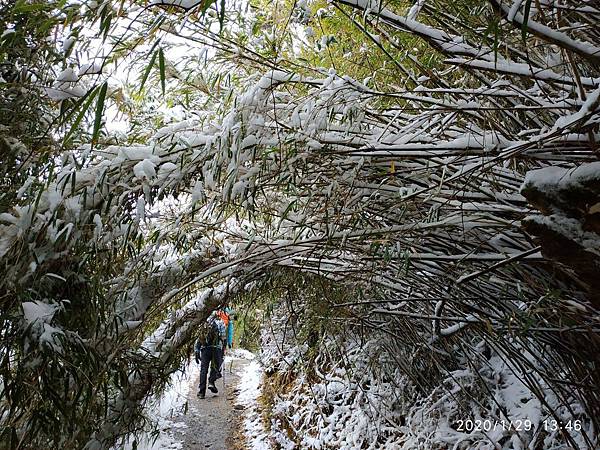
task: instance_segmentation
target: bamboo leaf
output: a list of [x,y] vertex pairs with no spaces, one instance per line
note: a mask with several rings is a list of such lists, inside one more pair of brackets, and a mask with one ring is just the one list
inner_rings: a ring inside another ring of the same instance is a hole
[[110,27],[112,20],[112,12],[110,12],[106,14],[105,18],[101,21],[100,30],[103,36],[103,43],[107,39],[109,31],[110,31]]
[[94,99],[99,92],[98,88],[94,88],[86,94],[87,98],[85,97],[80,100],[84,102],[76,118],[73,122],[71,126],[64,139],[64,142],[67,142],[74,134],[86,113],[89,109]]
[[532,0],[527,0],[525,3],[524,11],[523,16],[523,20],[521,29],[522,39],[524,40],[526,39],[527,31],[527,26],[530,13],[531,6]]
[[109,83],[105,82],[100,89],[97,102],[95,116],[94,124],[91,143],[92,147],[97,143],[101,127],[104,108],[105,99],[107,91],[108,84]]
[[200,3],[199,7],[201,12],[204,13],[208,10],[213,3],[216,3],[216,0],[204,0]]
[[163,97],[165,94],[165,86],[166,82],[165,67],[165,62],[164,53],[162,48],[159,48],[158,52],[159,62],[159,67],[161,86]]
[[219,19],[220,28],[220,32],[222,32],[224,24],[225,12],[225,0],[221,0],[220,4]]
[[[141,92],[148,78],[150,72],[155,62],[158,52],[154,51],[152,54],[149,64],[146,67],[143,74],[139,90],[139,92]],[[157,41],[154,45],[150,52],[152,52],[157,45],[158,45],[159,41]]]
[[71,194],[72,196],[75,194],[76,182],[76,176],[77,172],[75,171],[73,171],[71,177]]

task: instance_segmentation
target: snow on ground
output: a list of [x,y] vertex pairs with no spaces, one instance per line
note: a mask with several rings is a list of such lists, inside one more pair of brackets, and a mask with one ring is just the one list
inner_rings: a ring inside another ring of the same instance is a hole
[[[191,363],[184,372],[178,372],[172,375],[170,385],[159,398],[152,399],[146,406],[146,413],[156,427],[159,432],[158,436],[152,433],[152,425],[137,438],[137,447],[133,446],[136,438],[130,436],[125,443],[118,445],[111,450],[174,450],[183,449],[183,442],[176,438],[174,432],[187,426],[179,419],[185,408],[190,389],[194,389],[195,385],[189,381],[199,377],[200,365]],[[224,359],[223,368],[224,372],[237,360],[250,360],[249,364],[244,368],[239,387],[239,395],[235,402],[246,407],[244,414],[244,426],[251,450],[271,449],[267,441],[267,434],[263,427],[257,400],[261,392],[260,385],[262,378],[262,368],[256,360],[254,354],[244,349],[235,349],[227,352]]]
[[256,357],[253,353],[245,349],[237,348],[232,350],[227,350],[224,360],[225,364],[226,363],[232,360],[239,359],[243,359],[252,360]]
[[248,448],[252,450],[270,450],[272,447],[269,441],[269,437],[264,425],[259,406],[258,399],[261,394],[262,390],[261,384],[263,376],[263,369],[253,354],[245,350],[241,350],[240,356],[251,360],[241,375],[238,398],[236,400],[236,404],[241,405],[245,407],[245,416],[243,424]]
[[[190,364],[185,372],[177,372],[172,375],[170,385],[160,398],[151,400],[146,406],[146,412],[149,418],[156,424],[159,431],[158,437],[155,437],[150,430],[144,432],[137,440],[137,450],[178,450],[183,448],[183,444],[179,440],[175,438],[173,432],[177,429],[184,428],[186,425],[173,419],[184,410],[187,398],[191,385],[190,380],[195,378],[201,367],[196,364]],[[112,450],[134,450],[134,438],[130,437],[123,446],[117,446]]]
[[[418,389],[398,366],[397,360],[415,361],[398,349],[397,358],[390,358],[381,343],[385,340],[375,332],[368,341],[348,327],[343,335],[323,335],[317,354],[309,355],[309,349],[296,339],[296,334],[286,333],[287,312],[280,308],[271,318],[270,326],[265,328],[259,358],[265,368],[248,366],[244,379],[247,391],[240,394],[240,402],[250,410],[244,425],[252,449],[269,449],[271,443],[281,449],[373,449],[406,450],[451,448],[457,450],[518,450],[538,448],[564,450],[571,448],[598,449],[597,432],[578,399],[570,398],[565,406],[562,393],[551,390],[537,372],[523,374],[519,367],[510,364],[506,356],[481,341],[475,348],[469,363],[450,372],[431,377],[431,390]],[[267,433],[264,428],[262,418],[256,411],[261,379],[272,397]],[[538,360],[526,341],[514,344],[542,373],[546,360]],[[562,431],[550,411],[555,411],[566,426]],[[556,371],[557,379],[566,379],[567,374]],[[540,399],[534,388],[544,395]]]

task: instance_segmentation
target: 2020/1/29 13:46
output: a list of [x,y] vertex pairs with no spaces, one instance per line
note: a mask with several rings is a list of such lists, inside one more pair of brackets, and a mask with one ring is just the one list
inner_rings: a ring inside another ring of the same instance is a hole
[[[462,420],[456,421],[456,427],[457,431],[465,432],[480,431],[489,431],[501,429],[505,430],[524,431],[529,431],[536,428],[534,422],[529,419],[501,420],[487,419],[470,419]],[[578,419],[570,420],[566,422],[562,422],[553,418],[543,420],[542,424],[544,431],[557,431],[561,429],[569,431],[581,431],[583,427],[582,421]]]

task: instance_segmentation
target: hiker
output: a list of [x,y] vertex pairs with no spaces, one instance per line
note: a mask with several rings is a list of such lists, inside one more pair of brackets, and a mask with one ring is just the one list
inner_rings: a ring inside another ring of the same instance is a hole
[[221,308],[217,311],[218,316],[222,319],[225,325],[226,329],[226,339],[223,344],[223,348],[222,351],[224,356],[227,348],[232,349],[233,347],[233,338],[234,330],[233,325],[234,317],[233,313],[229,307]]
[[199,388],[198,395],[201,399],[205,399],[207,384],[207,377],[210,364],[210,376],[208,376],[208,389],[213,393],[219,393],[215,384],[216,380],[221,377],[221,369],[223,354],[223,350],[226,340],[226,324],[217,312],[213,312],[206,321],[201,325],[199,336],[195,344],[195,357],[196,363],[201,364]]

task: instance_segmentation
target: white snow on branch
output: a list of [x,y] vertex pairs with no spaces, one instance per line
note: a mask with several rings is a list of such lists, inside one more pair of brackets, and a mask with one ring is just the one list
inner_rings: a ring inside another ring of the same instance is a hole
[[526,188],[535,188],[542,192],[553,195],[558,191],[564,191],[584,187],[585,183],[596,181],[600,183],[600,162],[594,162],[583,164],[575,168],[568,168],[552,166],[527,172],[525,179],[521,187],[521,191]]
[[159,6],[157,5],[174,6],[180,7],[187,10],[191,9],[203,3],[203,0],[151,0],[149,5]]
[[[566,75],[561,75],[548,68],[537,68],[533,67],[529,64],[521,63],[497,61],[475,60],[464,58],[450,58],[445,60],[446,63],[494,72],[502,74],[530,77],[531,78],[548,82],[554,82],[562,84],[575,85],[577,84],[573,78]],[[586,87],[596,88],[600,83],[600,78],[581,77],[579,81]]]
[[407,14],[407,19],[412,20],[416,20],[418,15],[425,4],[426,0],[416,0],[416,1]]
[[33,324],[36,322],[44,322],[48,323],[51,321],[58,309],[58,305],[54,305],[43,303],[39,301],[33,302],[26,302],[22,304],[23,312],[25,321],[29,324]]
[[589,43],[573,39],[566,34],[539,23],[532,19],[532,17],[528,17],[525,26],[525,17],[518,11],[521,1],[517,1],[509,8],[503,4],[501,0],[494,0],[494,2],[507,16],[507,20],[515,23],[520,27],[526,27],[527,30],[553,43],[562,47],[576,52],[587,57],[596,62],[600,62],[600,48]]
[[585,124],[581,123],[581,120],[590,118],[593,114],[600,114],[600,82],[599,87],[589,94],[580,109],[580,110],[573,114],[559,118],[555,123],[553,129],[565,129],[575,125],[581,126]]

